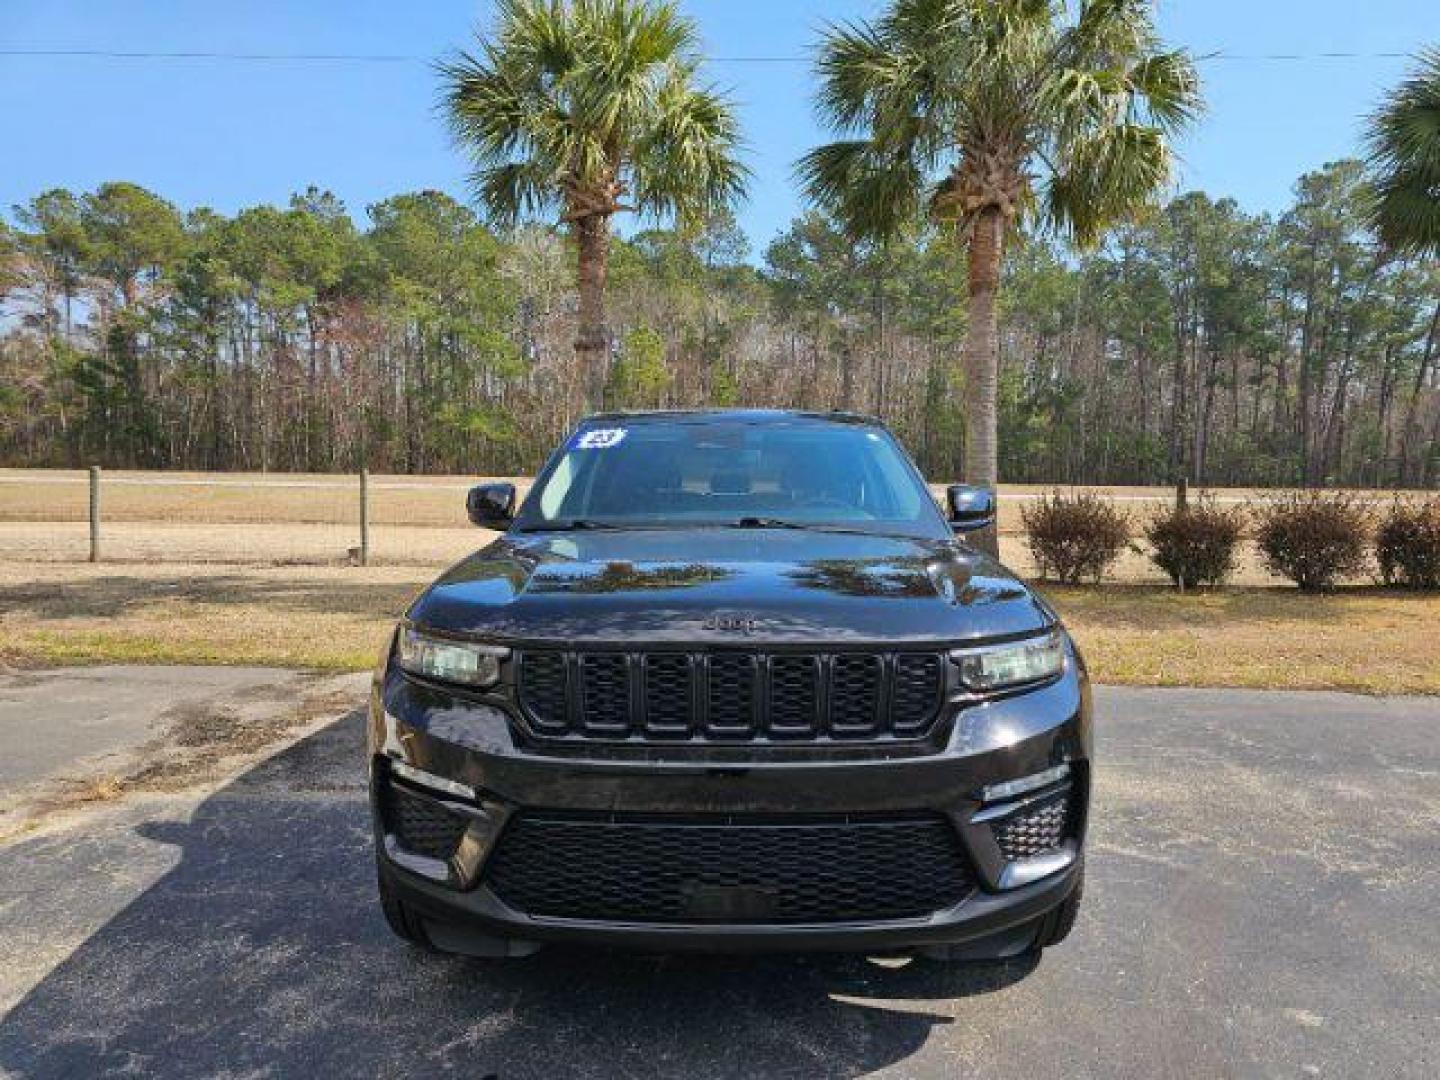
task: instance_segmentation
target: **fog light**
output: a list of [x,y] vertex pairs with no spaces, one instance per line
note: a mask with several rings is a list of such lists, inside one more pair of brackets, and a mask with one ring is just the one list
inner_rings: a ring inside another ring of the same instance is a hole
[[1005,782],[986,786],[982,792],[982,800],[987,803],[1012,799],[1020,795],[1046,787],[1066,779],[1070,775],[1071,769],[1069,762],[1062,764],[1028,776]]

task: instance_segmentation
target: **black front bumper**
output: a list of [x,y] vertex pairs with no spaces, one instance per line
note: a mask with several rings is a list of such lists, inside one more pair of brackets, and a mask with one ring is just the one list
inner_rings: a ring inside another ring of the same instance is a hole
[[[884,950],[947,945],[998,937],[1045,914],[1069,896],[1079,878],[1088,804],[1091,739],[1089,696],[1077,663],[1057,682],[1032,692],[982,704],[951,703],[931,742],[904,747],[857,746],[842,753],[803,750],[746,752],[743,746],[681,753],[653,748],[549,747],[531,742],[501,703],[468,698],[405,677],[392,667],[377,678],[369,722],[372,800],[381,873],[391,891],[432,923],[493,938],[528,942],[571,941],[660,949],[777,950]],[[620,829],[656,823],[733,829],[825,823],[846,827],[922,819],[952,827],[965,864],[953,903],[896,917],[778,919],[748,904],[743,887],[732,898],[703,895],[692,920],[672,909],[649,919],[620,907],[603,913],[523,910],[502,895],[489,875],[495,853],[525,820],[552,818]],[[1065,838],[1037,854],[996,828],[1026,806],[1066,799]],[[395,792],[410,800],[431,800],[458,827],[455,836],[422,834],[407,850],[395,810]],[[1044,772],[1065,763],[1070,769],[1063,783],[987,805],[981,792],[988,786]]]

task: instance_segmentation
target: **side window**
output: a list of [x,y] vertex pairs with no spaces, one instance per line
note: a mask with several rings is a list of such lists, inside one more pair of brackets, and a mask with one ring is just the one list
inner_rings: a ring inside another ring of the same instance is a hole
[[553,519],[557,517],[564,502],[573,485],[575,477],[575,454],[566,454],[550,478],[543,491],[540,506],[542,514],[546,519]]

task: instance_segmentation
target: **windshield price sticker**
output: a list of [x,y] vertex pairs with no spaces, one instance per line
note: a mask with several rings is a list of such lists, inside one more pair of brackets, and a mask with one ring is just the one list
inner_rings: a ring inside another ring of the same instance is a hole
[[595,429],[583,433],[576,444],[578,449],[607,449],[616,446],[623,441],[628,433],[627,429],[621,428],[610,428],[608,429]]

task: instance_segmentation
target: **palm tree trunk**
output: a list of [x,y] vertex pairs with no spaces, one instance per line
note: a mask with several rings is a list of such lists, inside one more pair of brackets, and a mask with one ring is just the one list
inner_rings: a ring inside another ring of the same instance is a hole
[[606,319],[605,294],[608,271],[608,216],[601,214],[594,214],[575,220],[574,231],[578,248],[578,278],[579,308],[575,351],[588,411],[603,410],[609,363],[610,334]]
[[[965,425],[965,448],[962,476],[964,483],[996,489],[998,479],[997,391],[998,381],[998,330],[996,302],[1000,278],[1005,220],[999,208],[990,207],[980,212],[970,226],[968,250],[968,323],[962,356],[966,382],[963,409]],[[993,527],[970,535],[969,543],[998,558],[998,534]]]

